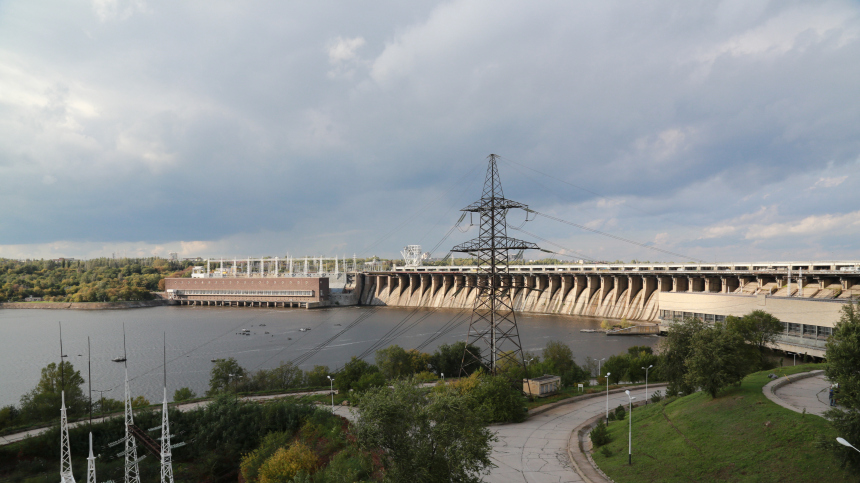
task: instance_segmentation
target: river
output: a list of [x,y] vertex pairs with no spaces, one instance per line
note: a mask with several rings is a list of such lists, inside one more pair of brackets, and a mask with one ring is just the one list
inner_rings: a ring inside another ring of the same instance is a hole
[[[143,395],[153,403],[162,400],[162,337],[166,332],[168,397],[175,389],[188,386],[201,396],[207,388],[212,359],[234,357],[245,369],[273,368],[281,362],[295,359],[343,330],[362,315],[368,317],[327,345],[301,366],[305,369],[324,364],[334,369],[368,348],[405,319],[404,327],[411,327],[389,342],[408,349],[416,347],[439,331],[445,324],[459,316],[464,322],[422,350],[432,353],[438,345],[464,339],[468,324],[464,311],[448,309],[413,309],[389,307],[348,307],[312,310],[251,308],[168,306],[140,309],[91,311],[71,310],[0,309],[0,405],[17,404],[21,396],[35,387],[43,367],[60,359],[58,322],[62,322],[64,353],[87,380],[87,336],[91,341],[92,387],[108,397],[122,400],[123,364],[110,360],[123,354],[123,323],[125,327],[131,392],[134,396]],[[580,333],[581,329],[597,329],[601,320],[593,318],[519,313],[517,318],[523,349],[537,353],[551,340],[563,341],[570,346],[578,363],[585,363],[586,357],[601,358],[623,352],[632,345],[655,345],[658,339],[653,336],[624,336],[608,337],[601,333]],[[242,329],[250,329],[251,336],[238,335]],[[373,362],[372,354],[366,360]]]

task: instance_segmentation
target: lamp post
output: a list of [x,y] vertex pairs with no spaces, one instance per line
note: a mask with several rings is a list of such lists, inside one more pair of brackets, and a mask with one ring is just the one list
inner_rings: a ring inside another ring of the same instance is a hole
[[599,377],[601,369],[601,362],[605,360],[605,358],[601,358],[603,359],[598,360],[598,372],[597,376]]
[[632,401],[636,398],[631,396],[629,390],[625,390],[625,392],[628,396],[629,400],[629,413],[630,411],[629,420],[629,438],[628,459],[628,464],[632,466]]
[[796,353],[788,352],[786,353],[788,354],[792,354],[793,356],[793,365],[796,366]]
[[855,447],[846,440],[840,437],[837,437],[836,439],[838,443],[839,443],[845,446],[855,449],[856,451],[860,452],[860,449],[859,449]]
[[333,394],[334,396],[333,389],[333,383],[334,379],[327,375],[328,380],[329,378],[330,384],[330,389],[332,404],[332,410],[334,413]]
[[609,408],[609,376],[612,374],[608,372],[606,376],[606,416],[608,422]]
[[442,377],[443,383],[444,385],[444,380],[445,378],[444,373],[440,373],[441,377]]
[[641,368],[645,370],[646,370],[646,382],[645,395],[644,400],[646,405],[647,405],[648,399],[648,373],[649,369],[653,367],[653,365],[649,365],[647,368],[643,367]]

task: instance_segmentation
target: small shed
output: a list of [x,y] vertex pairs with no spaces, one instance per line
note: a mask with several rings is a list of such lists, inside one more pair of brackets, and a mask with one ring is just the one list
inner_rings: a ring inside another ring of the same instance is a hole
[[523,381],[523,390],[527,395],[543,397],[555,394],[560,389],[561,381],[560,376],[550,375],[546,374],[537,378],[525,379]]
[[24,299],[26,301],[24,302],[29,302],[42,301],[43,299],[42,297],[30,296],[29,296]]

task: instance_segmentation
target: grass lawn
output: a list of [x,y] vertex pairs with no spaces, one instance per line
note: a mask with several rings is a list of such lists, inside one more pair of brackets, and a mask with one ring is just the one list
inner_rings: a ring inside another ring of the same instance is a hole
[[609,458],[602,453],[602,448],[595,448],[593,456],[596,463],[608,476],[619,483],[636,482],[744,481],[768,482],[858,481],[858,477],[841,468],[834,455],[816,446],[820,438],[835,440],[836,434],[825,419],[812,415],[803,415],[778,406],[765,398],[761,388],[771,380],[766,377],[768,373],[791,374],[824,368],[822,364],[808,364],[752,374],[744,379],[740,386],[729,387],[715,399],[702,392],[633,409],[633,465],[628,465],[628,420],[610,423],[611,442],[606,446],[612,452]]

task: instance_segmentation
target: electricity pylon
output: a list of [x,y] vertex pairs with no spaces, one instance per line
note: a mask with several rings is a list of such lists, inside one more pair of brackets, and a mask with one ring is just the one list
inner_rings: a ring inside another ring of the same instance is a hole
[[[461,374],[465,375],[465,366],[473,359],[477,359],[491,374],[496,374],[499,366],[509,364],[524,365],[523,354],[511,297],[511,279],[508,274],[509,250],[540,249],[536,244],[506,236],[506,214],[511,209],[528,209],[527,205],[505,198],[498,173],[496,155],[491,153],[481,199],[460,211],[478,213],[480,217],[480,230],[477,238],[456,246],[450,251],[468,253],[478,258],[476,295],[467,338],[467,345],[461,366]],[[470,350],[470,345],[480,350],[480,354],[473,354]]]
[[135,437],[131,433],[131,428],[134,424],[132,406],[128,382],[127,367],[125,373],[125,483],[140,483],[140,479],[138,466],[137,449]]
[[64,398],[64,389],[61,393],[61,469],[60,473],[61,479],[61,483],[76,483],[72,472],[72,465],[70,451],[67,416]]
[[164,360],[163,364],[164,374],[164,392],[162,414],[162,423],[161,452],[160,456],[161,460],[161,483],[173,483],[172,459],[171,450],[171,442],[168,415],[167,393],[166,386],[166,332],[164,338]]

